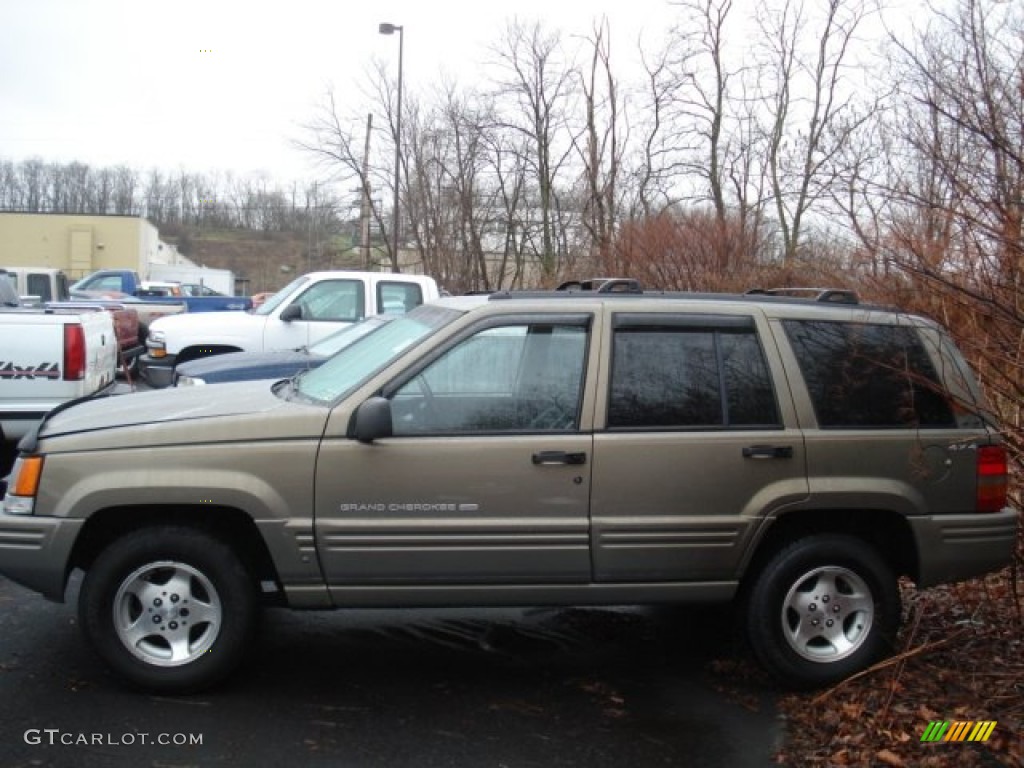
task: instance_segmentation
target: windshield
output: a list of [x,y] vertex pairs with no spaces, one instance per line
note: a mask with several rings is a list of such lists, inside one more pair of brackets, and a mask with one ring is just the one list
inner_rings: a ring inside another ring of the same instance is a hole
[[310,354],[320,357],[329,357],[392,320],[395,315],[374,315],[344,328],[320,340],[307,349]]
[[347,346],[316,369],[303,373],[296,381],[295,391],[304,398],[319,403],[332,403],[372,375],[397,359],[404,351],[435,333],[461,316],[462,312],[446,308],[424,305],[405,315],[395,316]]
[[264,316],[271,314],[276,308],[290,297],[298,287],[310,279],[306,276],[302,276],[297,278],[269,298],[257,308],[253,310],[253,314]]

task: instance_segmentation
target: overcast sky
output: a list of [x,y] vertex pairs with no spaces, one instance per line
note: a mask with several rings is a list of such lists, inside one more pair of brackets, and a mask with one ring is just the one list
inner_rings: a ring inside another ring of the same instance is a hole
[[333,83],[340,102],[360,99],[359,81],[375,58],[397,64],[398,37],[378,34],[379,21],[404,25],[404,71],[407,90],[427,85],[444,72],[466,82],[487,58],[508,19],[539,20],[568,34],[590,34],[593,19],[606,13],[618,42],[614,58],[634,58],[637,35],[659,45],[674,14],[666,0],[504,0],[497,2],[458,0],[379,0],[370,3],[347,0],[0,0],[0,158],[16,160],[37,156],[47,161],[82,161],[98,167],[125,164],[141,170],[156,167],[207,173],[218,169],[246,173],[265,171],[275,182],[313,175],[304,157],[289,145],[312,115],[328,84]]

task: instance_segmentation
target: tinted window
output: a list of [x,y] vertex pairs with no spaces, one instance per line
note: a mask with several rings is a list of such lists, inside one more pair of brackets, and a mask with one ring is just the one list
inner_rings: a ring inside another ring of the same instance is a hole
[[754,329],[751,323],[746,327],[727,328],[674,326],[668,325],[659,327],[623,325],[615,329],[608,422],[609,428],[674,428],[761,427],[778,425],[779,418],[768,369]]
[[53,298],[51,294],[49,280],[47,275],[33,274],[28,275],[28,294],[34,296],[39,296],[42,302],[50,302]]
[[523,431],[561,431],[578,429],[587,336],[585,325],[554,325],[537,323],[510,325],[483,330],[461,341],[392,394],[394,435],[399,435]]
[[791,320],[783,323],[801,368],[820,426],[826,428],[901,428],[954,426],[953,416],[946,397],[941,392],[933,366],[917,335],[912,329],[902,326]]
[[723,375],[727,407],[724,423],[733,426],[780,425],[780,420],[767,363],[756,335],[752,333],[717,333],[716,338],[723,361]]

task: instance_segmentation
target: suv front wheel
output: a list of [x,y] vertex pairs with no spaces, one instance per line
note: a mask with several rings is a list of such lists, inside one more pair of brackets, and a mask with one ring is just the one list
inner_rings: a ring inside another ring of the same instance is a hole
[[85,576],[79,602],[80,623],[98,654],[127,681],[148,689],[181,694],[204,688],[226,676],[240,661],[253,630],[258,608],[253,580],[230,547],[204,532],[182,527],[161,526],[130,532],[103,550]]
[[813,535],[799,540],[780,550],[761,568],[750,590],[747,612],[747,634],[756,658],[784,684],[798,689],[832,684],[865,668],[890,651],[900,622],[901,608],[898,585],[894,573],[874,548],[860,538],[843,535]]

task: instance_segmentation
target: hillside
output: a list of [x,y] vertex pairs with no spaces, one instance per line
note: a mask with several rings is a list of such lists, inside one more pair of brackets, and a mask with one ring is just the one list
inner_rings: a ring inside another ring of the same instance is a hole
[[310,271],[330,269],[359,269],[362,265],[351,249],[342,250],[335,245],[322,242],[316,243],[291,233],[263,233],[240,230],[204,230],[177,235],[161,229],[161,238],[177,246],[189,259],[203,266],[231,270],[239,280],[248,280],[245,294],[277,290],[290,281],[295,275]]

